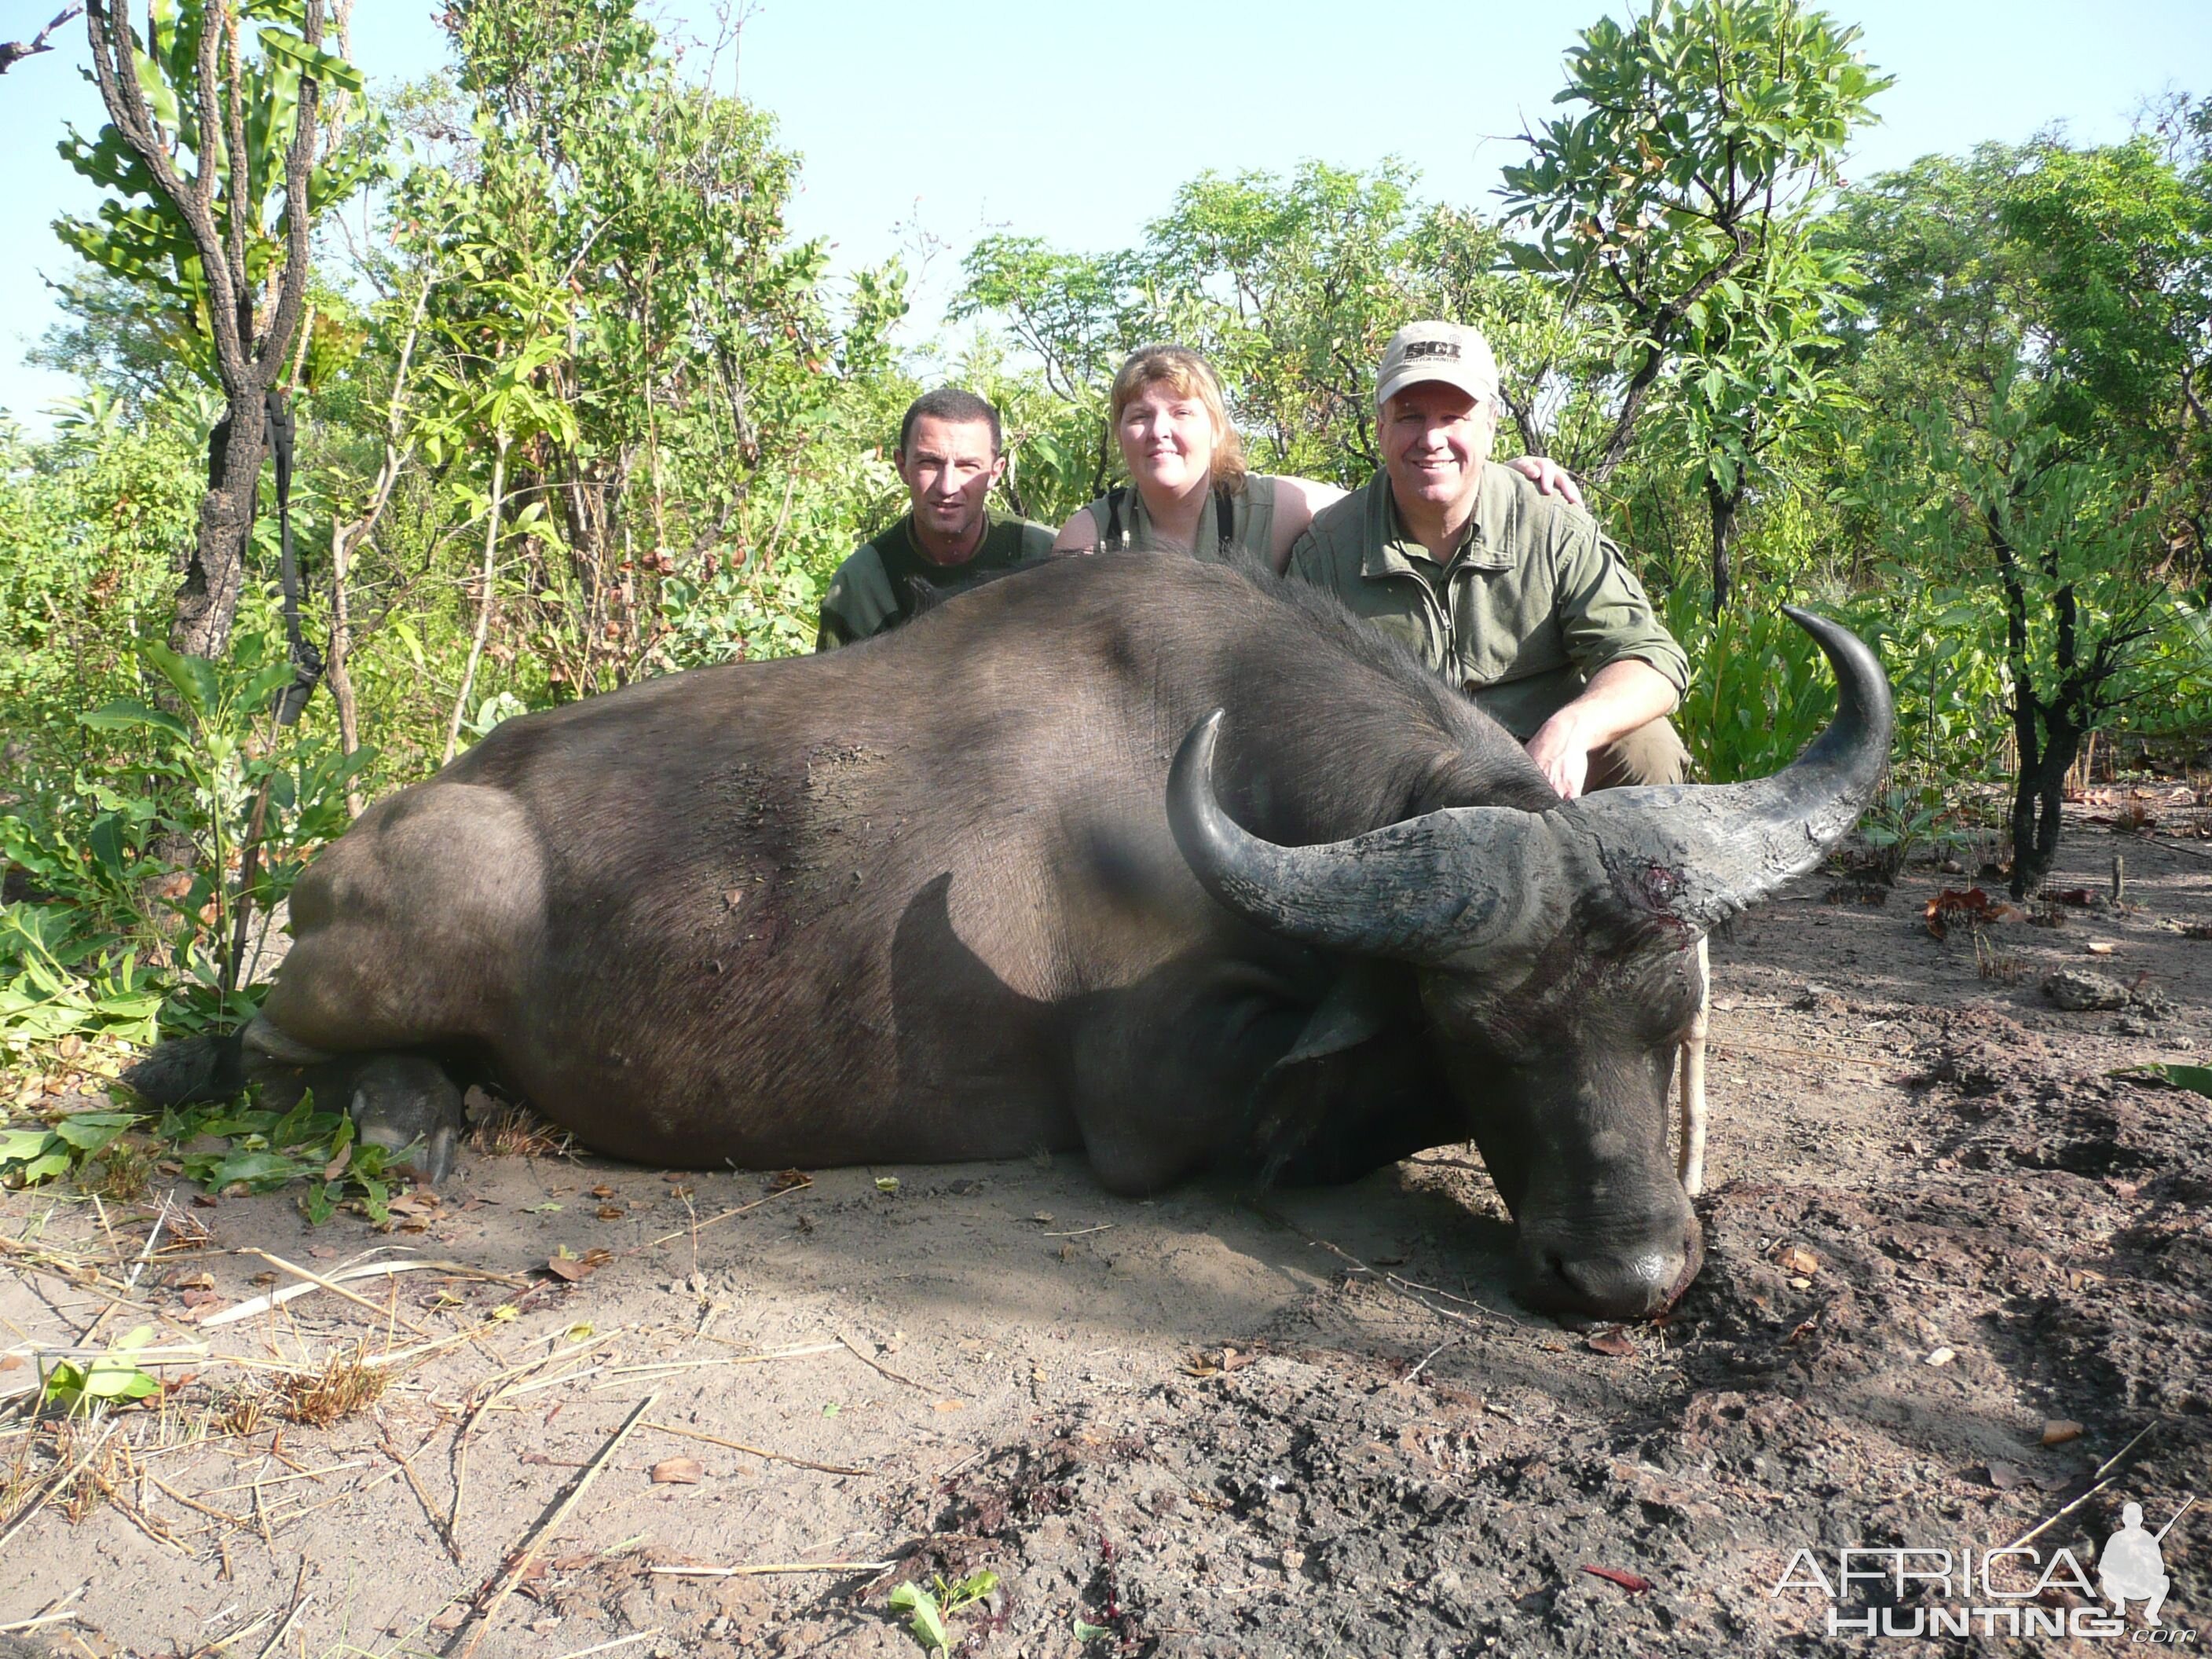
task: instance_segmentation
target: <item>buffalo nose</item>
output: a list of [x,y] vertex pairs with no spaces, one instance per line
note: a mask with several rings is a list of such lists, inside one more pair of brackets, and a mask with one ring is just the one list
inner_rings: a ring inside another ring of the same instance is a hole
[[1688,1263],[1687,1249],[1679,1246],[1671,1249],[1647,1248],[1630,1254],[1583,1256],[1558,1261],[1556,1270],[1572,1306],[1595,1317],[1624,1321],[1649,1318],[1666,1310],[1686,1283]]
[[1702,1239],[1693,1219],[1685,1227],[1649,1231],[1606,1244],[1555,1232],[1547,1238],[1544,1229],[1523,1229],[1522,1299],[1535,1309],[1620,1322],[1650,1318],[1671,1306],[1687,1288],[1702,1262]]

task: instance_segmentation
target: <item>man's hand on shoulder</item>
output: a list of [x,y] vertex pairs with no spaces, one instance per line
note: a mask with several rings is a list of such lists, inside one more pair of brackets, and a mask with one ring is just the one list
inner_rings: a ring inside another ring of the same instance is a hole
[[1504,463],[1536,484],[1540,494],[1558,496],[1568,505],[1581,508],[1584,503],[1578,488],[1571,475],[1551,458],[1524,455]]

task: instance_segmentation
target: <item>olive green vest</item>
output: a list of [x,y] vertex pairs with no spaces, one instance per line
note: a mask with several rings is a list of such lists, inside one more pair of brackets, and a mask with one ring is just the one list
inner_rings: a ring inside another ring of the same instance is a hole
[[[1272,568],[1272,544],[1277,478],[1271,475],[1248,474],[1238,489],[1227,493],[1217,489],[1200,514],[1193,556],[1205,562],[1227,562],[1238,558],[1254,558]],[[1124,550],[1187,550],[1160,540],[1138,489],[1124,485],[1089,505],[1094,536],[1091,551]],[[1219,509],[1224,499],[1229,508],[1227,533],[1223,535]]]
[[915,610],[915,583],[940,593],[953,591],[982,574],[1011,568],[1050,555],[1054,532],[1047,526],[1023,520],[988,515],[982,540],[975,554],[959,564],[942,565],[926,557],[914,543],[910,512],[853,553],[835,573],[822,601],[817,652],[872,637],[908,621]]

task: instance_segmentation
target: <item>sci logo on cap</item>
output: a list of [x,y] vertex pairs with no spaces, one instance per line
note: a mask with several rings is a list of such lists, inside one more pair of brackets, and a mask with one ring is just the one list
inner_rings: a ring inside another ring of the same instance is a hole
[[1455,340],[1413,341],[1406,346],[1402,356],[1406,361],[1438,359],[1456,362],[1463,356],[1459,343]]

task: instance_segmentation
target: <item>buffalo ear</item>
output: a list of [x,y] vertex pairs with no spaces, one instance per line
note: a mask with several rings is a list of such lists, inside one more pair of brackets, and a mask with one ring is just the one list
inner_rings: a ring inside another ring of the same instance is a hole
[[1405,1011],[1405,999],[1413,994],[1407,975],[1375,961],[1355,959],[1349,963],[1310,1015],[1293,1045],[1260,1078],[1250,1099],[1251,1146],[1259,1160],[1259,1185],[1270,1186],[1308,1149],[1333,1115],[1343,1108],[1355,1052],[1378,1039]]

